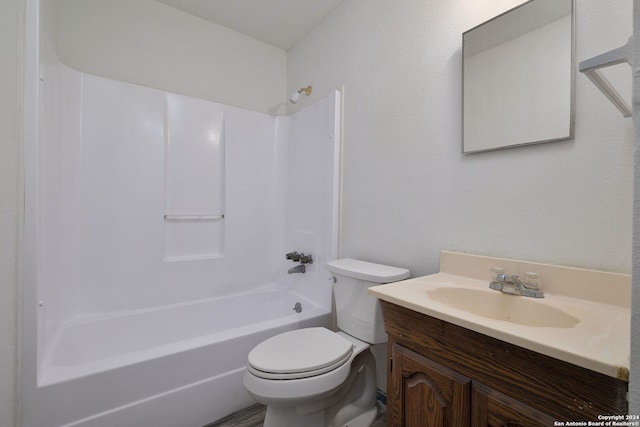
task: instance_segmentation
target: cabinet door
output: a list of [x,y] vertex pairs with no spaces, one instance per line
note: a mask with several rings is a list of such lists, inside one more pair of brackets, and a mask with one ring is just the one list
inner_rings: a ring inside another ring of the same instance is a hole
[[489,387],[474,381],[472,392],[472,426],[501,427],[544,427],[553,426],[556,419],[500,392]]
[[470,425],[470,398],[471,388],[470,379],[397,344],[390,344],[391,363],[389,374],[389,387],[387,413],[387,425],[395,427],[466,427]]

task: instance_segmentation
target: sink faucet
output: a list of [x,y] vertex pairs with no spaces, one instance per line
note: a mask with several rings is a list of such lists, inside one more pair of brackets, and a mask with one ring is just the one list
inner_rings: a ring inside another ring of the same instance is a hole
[[519,279],[517,275],[498,274],[495,281],[490,282],[489,287],[502,292],[517,295],[538,298],[544,297],[543,292],[538,288],[529,287]]
[[288,269],[288,274],[303,273],[305,273],[306,269],[305,265],[303,264],[299,264],[299,265],[292,267]]

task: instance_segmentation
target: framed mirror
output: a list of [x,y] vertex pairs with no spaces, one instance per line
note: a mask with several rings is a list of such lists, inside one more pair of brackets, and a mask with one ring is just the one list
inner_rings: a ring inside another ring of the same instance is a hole
[[463,153],[473,153],[532,144],[570,139],[574,137],[575,35],[574,0],[531,0],[463,33]]

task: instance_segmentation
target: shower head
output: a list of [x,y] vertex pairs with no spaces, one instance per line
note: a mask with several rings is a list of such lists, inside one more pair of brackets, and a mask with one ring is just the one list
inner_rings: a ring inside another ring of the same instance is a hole
[[310,84],[308,87],[302,88],[295,92],[291,94],[290,98],[289,99],[292,104],[296,104],[300,97],[300,95],[304,93],[307,97],[311,94],[312,90],[312,86]]

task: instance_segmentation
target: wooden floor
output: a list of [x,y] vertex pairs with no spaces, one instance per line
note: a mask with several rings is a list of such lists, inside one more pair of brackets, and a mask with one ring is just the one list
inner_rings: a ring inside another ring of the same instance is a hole
[[[262,427],[266,409],[263,405],[257,404],[243,410],[230,415],[222,419],[210,424],[203,427]],[[383,413],[378,415],[378,416],[371,427],[384,427],[386,424],[386,414]],[[294,426],[286,426],[289,427],[296,427]]]
[[256,403],[255,405],[230,415],[220,420],[203,427],[257,427],[262,426],[265,414],[266,407]]

